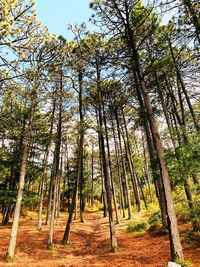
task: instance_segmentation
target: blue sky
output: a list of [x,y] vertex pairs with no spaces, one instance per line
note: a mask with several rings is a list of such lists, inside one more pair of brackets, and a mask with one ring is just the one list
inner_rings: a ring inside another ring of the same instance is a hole
[[70,23],[79,24],[83,22],[87,23],[89,29],[91,30],[93,27],[88,21],[92,13],[89,7],[90,0],[37,0],[36,3],[37,11],[37,15],[39,19],[43,24],[47,26],[50,32],[59,35],[63,35],[65,38],[70,39],[74,37],[67,29],[67,24]]

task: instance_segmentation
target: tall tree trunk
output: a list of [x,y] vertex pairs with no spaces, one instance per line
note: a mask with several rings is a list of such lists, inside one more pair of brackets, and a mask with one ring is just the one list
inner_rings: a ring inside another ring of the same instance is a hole
[[164,189],[162,179],[162,174],[160,166],[158,163],[158,158],[155,147],[155,142],[153,139],[150,128],[151,128],[149,122],[146,109],[142,95],[137,75],[135,68],[133,72],[135,82],[136,90],[140,107],[141,118],[142,120],[145,133],[147,142],[150,159],[154,183],[157,196],[161,212],[162,222],[164,228],[166,228],[168,224],[167,221],[167,215],[165,199],[164,193]]
[[172,107],[172,114],[175,127],[176,131],[177,139],[179,144],[181,141],[181,136],[179,131],[178,128],[177,121],[181,129],[183,139],[185,140],[187,139],[186,134],[187,133],[183,130],[186,128],[182,126],[183,122],[181,118],[177,109],[178,102],[177,101],[173,91],[167,78],[165,74],[165,81],[168,92],[171,99]]
[[52,142],[53,130],[54,119],[55,111],[55,101],[54,99],[53,103],[51,119],[50,129],[49,134],[48,142],[47,144],[43,162],[44,169],[42,177],[42,180],[40,192],[40,200],[39,205],[38,218],[37,229],[40,231],[42,228],[42,211],[43,207],[44,193],[44,188],[45,182],[47,179],[47,168],[49,155]]
[[106,154],[105,149],[104,139],[103,130],[103,125],[102,110],[102,106],[101,106],[103,101],[101,93],[101,89],[100,82],[101,84],[100,76],[100,72],[98,59],[96,59],[97,82],[97,90],[99,99],[98,108],[98,114],[100,130],[99,129],[100,145],[102,157],[102,162],[104,178],[106,193],[108,209],[109,221],[110,232],[111,248],[113,252],[115,252],[117,248],[117,241],[115,227],[112,204],[112,192],[111,183],[108,171],[108,166]]
[[92,143],[92,148],[91,163],[91,205],[93,208],[94,204],[94,146]]
[[15,207],[13,221],[10,237],[9,242],[8,248],[6,256],[6,262],[12,262],[14,258],[15,249],[19,223],[20,214],[22,201],[23,193],[25,182],[26,169],[29,153],[30,144],[31,140],[33,125],[34,116],[36,105],[36,101],[37,96],[35,91],[33,91],[32,94],[32,101],[31,105],[30,110],[28,125],[25,137],[24,136],[23,149],[21,165],[19,180],[18,192]]
[[84,222],[83,214],[84,208],[84,202],[83,187],[83,182],[84,184],[83,177],[83,164],[80,165],[82,165],[80,179],[80,220],[83,224]]
[[167,108],[165,104],[163,93],[161,88],[160,87],[159,79],[157,74],[155,74],[155,77],[157,89],[158,93],[161,103],[163,111],[166,121],[168,129],[170,136],[173,146],[174,150],[176,149],[177,145],[175,138],[174,139],[173,128],[171,126],[170,119],[168,113]]
[[[114,141],[115,149],[116,160],[117,166],[117,170],[119,185],[119,190],[120,188],[119,194],[120,204],[121,204],[120,206],[122,210],[122,215],[124,219],[125,217],[125,203],[123,194],[122,181],[121,170],[119,160],[119,152],[118,145],[115,133],[115,127],[114,122],[112,117],[112,129]],[[111,106],[110,109],[111,111]]]
[[76,206],[78,196],[77,198],[77,196],[78,188],[82,174],[83,164],[83,155],[84,135],[84,127],[83,122],[84,124],[83,111],[83,104],[82,100],[83,88],[83,75],[82,70],[79,70],[78,76],[79,84],[79,118],[80,124],[79,133],[78,152],[77,168],[75,184],[73,192],[71,207],[70,207],[68,219],[64,235],[62,240],[62,244],[64,245],[68,243],[69,236],[70,232],[72,219],[74,211]]
[[56,138],[55,145],[54,155],[52,172],[52,176],[53,200],[51,215],[50,220],[50,225],[48,238],[47,247],[48,249],[52,249],[53,245],[54,224],[54,222],[56,214],[56,204],[58,196],[59,178],[60,172],[59,174],[60,160],[61,143],[62,137],[62,112],[63,104],[62,97],[63,87],[63,83],[62,79],[63,79],[62,69],[60,75],[59,90],[60,94],[59,105],[59,116],[58,121]]
[[121,138],[120,129],[119,120],[117,112],[117,110],[114,110],[114,113],[117,125],[118,138],[119,142],[119,147],[121,156],[121,160],[123,173],[125,183],[127,198],[128,204],[127,202],[128,206],[128,218],[131,219],[132,215],[132,211],[130,195],[129,186],[128,182],[126,169],[124,157],[123,152]]
[[118,225],[119,221],[118,209],[117,205],[116,194],[114,184],[113,178],[112,165],[111,161],[110,148],[108,136],[108,131],[106,117],[104,103],[102,103],[103,119],[104,123],[105,133],[107,148],[108,161],[110,173],[111,187],[112,187],[113,199],[115,211],[116,218],[116,222]]
[[177,76],[177,80],[178,79],[182,90],[185,96],[186,100],[187,103],[193,120],[194,124],[195,127],[197,131],[199,131],[199,127],[196,116],[194,111],[189,97],[187,92],[185,84],[182,78],[182,76],[179,70],[174,53],[172,45],[170,40],[168,37],[168,42],[171,54],[175,68]]
[[102,195],[103,203],[104,213],[104,217],[107,217],[107,210],[108,212],[107,204],[107,200],[106,196],[105,187],[103,176],[103,166],[102,155],[101,151],[102,151],[101,147],[100,132],[100,127],[98,115],[98,110],[96,107],[96,116],[98,131],[98,137],[99,149],[99,153],[100,169],[101,180],[102,188]]
[[153,198],[151,188],[151,181],[150,181],[151,179],[149,171],[149,165],[148,167],[147,157],[146,148],[145,139],[143,135],[142,136],[143,151],[144,159],[144,176],[145,176],[148,187],[150,199],[152,204],[153,202]]
[[[137,174],[133,163],[131,149],[130,144],[129,135],[128,131],[125,117],[123,108],[122,107],[122,112],[123,122],[125,130],[125,134],[123,131],[123,126],[122,129],[122,136],[124,140],[124,143],[128,161],[130,170],[131,180],[132,182],[135,199],[138,211],[138,213],[141,209],[140,197],[139,194],[138,189],[138,185],[140,186],[141,185],[137,183]],[[142,194],[144,196],[142,189],[141,188]],[[144,198],[145,205],[146,207],[146,202]]]
[[138,52],[137,52],[133,38],[133,34],[131,28],[128,28],[129,38],[128,44],[132,52],[132,61],[135,62],[135,66],[140,84],[141,91],[144,101],[150,125],[151,125],[151,129],[154,140],[162,175],[164,190],[167,214],[169,233],[170,244],[171,252],[171,257],[173,261],[178,259],[183,260],[183,255],[179,232],[177,222],[176,216],[174,208],[172,195],[169,176],[165,158],[163,146],[161,141],[156,119],[151,102],[151,100],[145,83],[143,70],[139,60]]
[[68,243],[71,226],[73,215],[75,208],[77,200],[77,190],[80,178],[81,172],[81,156],[83,151],[83,147],[84,135],[83,131],[81,129],[80,133],[78,149],[79,152],[78,153],[77,167],[75,183],[72,198],[72,203],[71,203],[69,212],[68,219],[64,235],[62,240],[62,244],[65,245]]

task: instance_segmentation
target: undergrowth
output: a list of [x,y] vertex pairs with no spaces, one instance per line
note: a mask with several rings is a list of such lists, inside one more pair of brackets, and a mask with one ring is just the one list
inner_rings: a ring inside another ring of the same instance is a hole
[[138,222],[130,222],[128,223],[126,231],[130,233],[131,232],[133,232],[135,237],[142,237],[145,233],[148,227],[148,224],[144,221],[140,221]]

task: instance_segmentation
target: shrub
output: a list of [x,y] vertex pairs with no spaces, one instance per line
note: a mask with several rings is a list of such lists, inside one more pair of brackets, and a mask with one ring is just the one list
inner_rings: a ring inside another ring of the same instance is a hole
[[146,230],[147,228],[147,223],[143,221],[139,222],[130,222],[127,227],[127,232],[139,232],[143,230]]
[[149,218],[148,222],[152,229],[157,229],[160,225],[161,227],[162,222],[161,219],[161,215],[160,211],[157,211],[153,213]]
[[196,200],[195,202],[194,200],[194,207],[193,209],[189,211],[189,215],[188,215],[190,220],[191,220],[193,226],[193,230],[196,231],[200,231],[200,200]]
[[94,199],[94,202],[93,207],[88,203],[86,203],[85,210],[86,211],[103,211],[104,210],[103,203],[102,203],[98,200]]
[[187,222],[189,219],[189,213],[188,209],[187,204],[183,203],[185,204],[181,203],[176,203],[175,206],[176,215],[178,220],[183,222]]
[[180,265],[182,266],[180,267],[190,267],[192,264],[191,260],[185,260],[181,261],[177,260],[176,263]]
[[28,207],[36,207],[39,203],[39,198],[37,197],[24,197],[23,201],[22,202],[23,206],[27,208]]

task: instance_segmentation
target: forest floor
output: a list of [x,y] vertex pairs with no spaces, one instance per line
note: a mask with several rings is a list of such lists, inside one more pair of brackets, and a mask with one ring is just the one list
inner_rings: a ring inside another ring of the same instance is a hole
[[[4,258],[7,247],[11,225],[5,226],[0,226],[0,266],[14,267],[55,267],[59,266],[74,267],[91,267],[96,266],[107,267],[111,266],[115,267],[119,266],[128,267],[166,267],[170,257],[170,253],[168,236],[160,233],[147,231],[143,236],[136,237],[131,233],[127,233],[126,229],[127,225],[127,220],[123,220],[116,226],[119,250],[114,254],[110,251],[108,218],[102,218],[101,212],[85,212],[85,222],[82,223],[77,220],[73,222],[71,230],[70,241],[70,245],[62,246],[61,243],[67,219],[67,214],[61,213],[60,219],[57,219],[55,224],[54,247],[51,251],[47,250],[48,226],[44,226],[41,232],[36,231],[37,220],[36,216],[30,214],[20,220],[20,227],[17,240],[17,246],[15,258],[15,263],[4,264]],[[200,267],[200,248],[194,246],[194,244],[190,245],[183,242],[185,258],[191,260],[193,267]],[[180,226],[181,232],[187,231],[189,226],[182,223]]]

